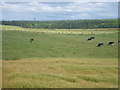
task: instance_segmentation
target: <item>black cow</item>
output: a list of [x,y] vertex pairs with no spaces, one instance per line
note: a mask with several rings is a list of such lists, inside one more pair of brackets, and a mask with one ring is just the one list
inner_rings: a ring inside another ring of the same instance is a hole
[[91,39],[95,39],[95,37],[91,37]]
[[31,44],[34,40],[32,37],[30,40],[30,42]]
[[86,40],[89,41],[93,39],[89,38]]
[[99,47],[103,46],[103,43],[100,43],[96,46]]
[[120,40],[118,40],[118,45],[120,45]]
[[108,45],[114,45],[114,42],[109,42]]

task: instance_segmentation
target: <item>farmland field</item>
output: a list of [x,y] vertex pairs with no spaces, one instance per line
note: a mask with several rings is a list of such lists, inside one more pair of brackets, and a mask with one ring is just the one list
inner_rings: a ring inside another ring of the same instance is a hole
[[[3,88],[58,88],[76,88],[74,87],[81,88],[111,88],[113,87],[117,88],[118,86],[118,36],[117,29],[83,29],[69,30],[65,29],[51,30],[47,29],[43,30],[39,29],[34,29],[24,28],[12,26],[3,26],[2,51],[2,60],[3,58],[2,66],[2,70]],[[116,45],[112,46],[107,45],[109,41],[114,41]],[[95,38],[95,39],[88,42],[87,43],[87,39],[92,36],[96,37]],[[105,44],[101,47],[97,47],[98,43],[103,43]],[[30,43],[30,38],[34,38],[35,41],[32,43]]]

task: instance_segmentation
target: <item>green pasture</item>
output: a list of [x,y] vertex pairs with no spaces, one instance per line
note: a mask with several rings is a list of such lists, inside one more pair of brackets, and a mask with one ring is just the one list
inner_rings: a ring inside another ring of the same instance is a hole
[[[118,40],[117,33],[111,34],[99,34],[91,35],[86,34],[84,35],[80,35],[70,34],[72,35],[66,34],[56,34],[42,33],[32,32],[14,31],[3,31],[3,38],[2,48],[3,54],[2,58],[5,60],[14,60],[26,58],[44,58],[48,57],[50,58],[54,57],[56,58],[61,57],[82,58],[117,58],[118,56]],[[110,46],[106,45],[111,41],[115,41],[115,45],[114,46]],[[87,39],[92,36],[96,37],[95,38],[95,40],[89,41],[87,43]],[[104,46],[102,47],[97,47],[98,43],[104,43]],[[30,43],[30,38],[34,38],[35,41],[32,43]]]
[[[80,29],[72,30],[74,29],[69,30],[63,29],[58,30],[36,29],[23,28],[14,26],[3,26],[2,37],[2,76],[3,81],[2,82],[2,87],[5,88],[117,88],[118,86],[118,33],[117,29]],[[115,44],[114,46],[108,46],[108,42],[109,42],[114,40]],[[90,37],[95,37],[95,39],[90,41],[86,41]],[[103,43],[105,44],[101,47],[97,47],[98,43]],[[30,44],[30,38],[34,38],[34,42]],[[71,32],[73,33],[68,33]]]

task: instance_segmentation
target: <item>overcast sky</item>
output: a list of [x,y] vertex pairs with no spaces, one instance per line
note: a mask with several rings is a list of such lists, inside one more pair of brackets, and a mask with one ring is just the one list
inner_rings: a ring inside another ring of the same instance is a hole
[[84,19],[104,19],[117,18],[118,16],[118,2],[3,2],[2,5],[2,19],[5,20],[34,20],[34,17],[37,20],[67,20]]

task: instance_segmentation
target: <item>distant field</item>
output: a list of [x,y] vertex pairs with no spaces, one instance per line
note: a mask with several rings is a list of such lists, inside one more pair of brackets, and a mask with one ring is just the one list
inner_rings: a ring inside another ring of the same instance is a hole
[[28,28],[24,28],[17,26],[12,26],[2,25],[3,30],[16,31],[16,30],[19,31],[24,31],[35,32],[50,33],[55,34],[53,33],[58,34],[102,34],[113,33],[117,33],[118,31],[118,29],[116,28],[109,28],[101,29],[103,28],[93,29],[40,29]]
[[[64,29],[58,30],[52,30],[30,29],[12,26],[3,26],[3,35],[2,50],[3,66],[2,71],[3,69],[3,87],[15,88],[23,87],[21,88],[36,87],[43,88],[64,87],[69,88],[76,87],[93,88],[118,87],[118,36],[117,29],[86,29],[68,30]],[[109,41],[114,41],[116,45],[112,46],[107,45]],[[96,37],[94,38],[96,39],[88,42],[87,43],[87,39],[92,36]],[[98,43],[104,43],[103,47],[97,47]],[[35,41],[32,43],[30,43],[30,38],[34,38]],[[29,30],[33,32],[28,32]]]

